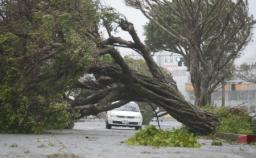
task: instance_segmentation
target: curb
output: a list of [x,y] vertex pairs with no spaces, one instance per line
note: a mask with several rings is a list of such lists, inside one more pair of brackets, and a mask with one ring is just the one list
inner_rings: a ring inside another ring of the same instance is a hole
[[248,144],[254,142],[256,142],[256,135],[251,135],[241,134],[225,133],[217,133],[216,135],[217,137],[228,141],[232,141],[240,144]]

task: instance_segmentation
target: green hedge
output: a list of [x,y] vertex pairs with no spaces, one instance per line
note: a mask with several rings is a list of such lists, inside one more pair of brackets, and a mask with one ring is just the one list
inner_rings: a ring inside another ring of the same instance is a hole
[[253,132],[252,128],[251,119],[246,111],[242,108],[238,108],[220,107],[208,107],[205,109],[216,114],[218,117],[220,121],[220,124],[216,132],[228,133],[245,134],[252,134]]

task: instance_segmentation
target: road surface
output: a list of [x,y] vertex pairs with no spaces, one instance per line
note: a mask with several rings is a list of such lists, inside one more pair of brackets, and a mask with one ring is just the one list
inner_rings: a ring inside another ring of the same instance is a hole
[[[47,134],[38,135],[24,134],[0,134],[0,158],[256,158],[256,145],[237,145],[225,144],[222,146],[211,146],[211,140],[199,140],[203,144],[201,148],[180,148],[170,147],[158,148],[142,146],[130,146],[123,143],[127,138],[133,135],[136,131],[130,128],[116,128],[109,130],[105,129],[105,125],[104,120],[83,120],[85,121],[76,123],[74,129],[70,130],[52,131]],[[169,122],[169,125],[178,126],[180,125],[176,122]]]

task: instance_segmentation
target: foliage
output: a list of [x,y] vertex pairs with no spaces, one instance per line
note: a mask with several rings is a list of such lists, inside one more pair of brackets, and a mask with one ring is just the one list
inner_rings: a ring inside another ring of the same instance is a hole
[[251,127],[253,134],[256,134],[256,117],[254,117],[253,119],[252,117],[251,123]]
[[213,140],[211,144],[211,145],[216,146],[222,146],[222,144],[223,146],[222,141],[218,140]]
[[140,59],[136,60],[131,58],[127,56],[124,57],[126,58],[124,58],[129,67],[133,70],[146,76],[148,76],[152,77],[152,76],[144,60],[142,59]]
[[[0,110],[1,115],[0,126],[0,132],[9,132],[13,133],[20,132],[24,133],[28,132],[39,133],[46,129],[59,128],[64,127],[71,117],[71,113],[66,110],[67,106],[64,100],[63,96],[77,81],[84,73],[85,69],[93,60],[92,53],[95,49],[95,44],[84,34],[95,31],[98,20],[95,7],[91,0],[76,0],[72,1],[66,0],[52,0],[46,1],[42,0],[32,1],[12,0],[7,2],[1,2],[0,35]],[[52,112],[57,110],[61,112]]]
[[216,114],[220,120],[220,124],[217,130],[217,132],[228,133],[247,134],[248,134],[252,133],[251,124],[250,118],[248,114],[244,109],[240,108],[231,108],[225,107],[217,108],[213,107],[209,107],[206,109]]
[[42,118],[44,119],[45,127],[47,129],[68,129],[73,128],[74,124],[74,118],[76,118],[78,114],[75,110],[70,109],[70,108],[67,104],[61,103],[57,103],[53,105],[49,105],[51,106],[47,108],[45,115],[49,117]]
[[200,144],[198,144],[197,139],[197,137],[183,129],[177,129],[170,131],[166,131],[157,129],[155,126],[151,125],[146,128],[141,130],[138,132],[132,137],[127,140],[126,143],[130,145],[147,145],[160,147],[161,146],[180,147],[200,147]]
[[245,63],[243,64],[238,67],[237,66],[236,73],[235,75],[240,78],[248,82],[256,83],[256,63],[248,64]]
[[36,134],[41,133],[45,130],[51,129],[55,129],[72,128],[73,126],[74,116],[73,118],[74,113],[68,108],[66,104],[57,103],[57,104],[46,107],[39,105],[35,108],[34,109],[28,106],[29,104],[24,101],[23,104],[18,107],[14,107],[10,105],[9,106],[1,107],[0,114],[0,132],[3,133],[38,133]]

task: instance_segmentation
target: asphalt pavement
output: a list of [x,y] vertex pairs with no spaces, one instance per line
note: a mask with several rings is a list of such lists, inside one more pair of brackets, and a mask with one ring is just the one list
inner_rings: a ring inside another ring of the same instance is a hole
[[[122,143],[136,132],[133,128],[114,128],[110,130],[105,129],[105,125],[104,120],[82,120],[81,122],[77,122],[73,130],[65,130],[49,131],[49,133],[40,135],[22,134],[0,134],[0,158],[256,158],[256,145],[241,145],[224,143],[223,146],[211,146],[211,140],[199,140],[203,147],[197,148],[183,148],[171,147],[157,148],[146,146],[130,146],[124,143]],[[180,124],[175,121],[170,121],[168,122],[162,122],[162,128],[171,128],[180,126]]]

